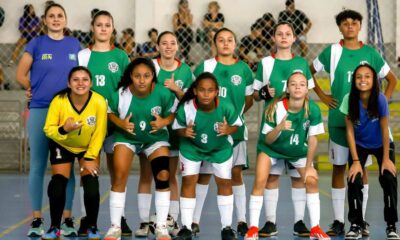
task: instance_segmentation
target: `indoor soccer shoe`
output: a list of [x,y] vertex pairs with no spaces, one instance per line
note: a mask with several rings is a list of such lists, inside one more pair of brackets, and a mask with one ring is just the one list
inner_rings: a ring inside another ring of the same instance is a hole
[[196,234],[200,233],[200,228],[198,223],[194,223],[194,221],[191,225],[192,232],[196,237]]
[[370,233],[368,228],[369,226],[369,222],[368,224],[365,220],[361,226],[361,230],[363,238],[364,237],[368,237]]
[[258,232],[259,236],[264,237],[269,237],[277,235],[278,233],[277,229],[276,224],[269,221],[267,221],[264,225],[262,229]]
[[294,228],[293,234],[294,236],[303,237],[308,237],[310,236],[310,232],[307,228],[305,224],[302,220],[300,220],[294,224]]
[[315,240],[330,240],[331,238],[321,229],[319,225],[316,226],[311,228],[310,235],[310,239]]
[[386,239],[389,240],[399,240],[400,238],[400,237],[396,230],[396,226],[395,225],[391,225],[387,227],[386,231],[387,237]]
[[337,220],[333,220],[335,221],[330,225],[330,229],[326,232],[329,236],[339,236],[344,235],[345,231],[344,226],[345,228],[345,224]]
[[253,226],[251,227],[250,227],[246,234],[245,233],[244,240],[258,240],[259,238],[258,234],[259,230],[257,227]]
[[235,233],[231,227],[229,226],[226,227],[221,230],[221,239],[224,240],[235,240],[237,239]]
[[28,237],[41,237],[44,233],[43,223],[43,219],[41,218],[34,218],[31,224],[31,226],[27,234]]
[[192,240],[192,235],[193,235],[191,230],[190,230],[185,226],[183,226],[178,233],[176,238],[174,239],[177,240]]
[[248,229],[247,223],[245,222],[238,222],[237,229],[237,231],[238,235],[243,236],[247,233]]
[[61,234],[65,237],[76,237],[79,235],[74,227],[74,225],[73,218],[65,218],[65,219],[62,225],[61,226]]
[[128,225],[127,223],[127,219],[125,217],[121,217],[121,232],[122,236],[132,236],[132,231]]
[[147,237],[149,234],[149,223],[145,222],[141,222],[143,223],[140,223],[140,227],[135,232],[135,236],[138,237]]
[[88,229],[87,239],[90,240],[100,240],[101,238],[101,237],[100,233],[96,227],[93,226]]
[[42,235],[42,239],[45,240],[56,240],[60,238],[61,234],[60,229],[59,229],[55,227],[51,227],[47,232]]
[[121,238],[121,228],[117,226],[114,226],[112,225],[107,232],[104,238],[104,240],[120,240]]
[[167,227],[164,225],[158,226],[157,224],[155,231],[155,236],[156,240],[171,240],[171,236],[169,234]]
[[352,224],[348,232],[346,233],[345,238],[345,239],[352,240],[360,239],[362,238],[361,227],[356,224]]

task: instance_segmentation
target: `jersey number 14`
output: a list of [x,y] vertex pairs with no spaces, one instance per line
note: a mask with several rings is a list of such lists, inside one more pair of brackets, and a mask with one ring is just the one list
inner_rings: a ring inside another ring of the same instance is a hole
[[290,145],[299,145],[299,135],[297,134],[292,134],[290,138]]

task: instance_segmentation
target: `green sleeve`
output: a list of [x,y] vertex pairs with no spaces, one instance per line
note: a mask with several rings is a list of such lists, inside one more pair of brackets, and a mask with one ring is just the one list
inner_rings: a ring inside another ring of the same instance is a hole
[[186,127],[186,118],[184,108],[184,104],[180,106],[177,112],[176,118],[175,119],[178,124],[183,127]]
[[163,91],[163,98],[162,105],[163,103],[162,110],[163,108],[162,116],[165,117],[169,116],[173,111],[173,109],[172,108],[175,102],[175,95],[170,91],[164,88],[162,89],[166,91]]
[[309,102],[310,106],[310,126],[315,126],[323,122],[321,112],[319,107],[316,103],[312,102]]
[[256,74],[255,79],[261,81],[262,83],[264,79],[263,78],[263,68],[262,61],[260,61],[257,66]]
[[249,66],[245,63],[244,62],[245,67],[244,71],[244,75],[246,83],[246,87],[247,86],[253,85],[254,80],[253,75],[253,73]]
[[340,110],[344,115],[348,115],[349,103],[349,94],[346,94],[344,97],[340,106]]
[[197,77],[202,73],[204,72],[204,62],[202,62],[202,63],[198,65],[194,71],[195,78],[196,77]]
[[108,108],[108,113],[113,113],[119,116],[118,111],[119,94],[119,90],[116,91],[112,93],[110,98],[108,100],[107,98]]
[[319,62],[322,64],[326,72],[330,73],[330,66],[331,50],[331,46],[330,46],[326,48],[325,48],[321,54],[318,57]]

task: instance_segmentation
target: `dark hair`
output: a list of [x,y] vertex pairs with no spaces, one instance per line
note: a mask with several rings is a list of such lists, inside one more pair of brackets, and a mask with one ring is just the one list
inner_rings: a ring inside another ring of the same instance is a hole
[[136,36],[135,35],[135,33],[133,29],[131,28],[127,28],[122,31],[123,34],[127,34],[131,36],[132,37]]
[[266,13],[262,16],[262,19],[265,21],[273,21],[275,24],[275,20],[272,14],[268,12]]
[[143,64],[150,68],[151,71],[153,75],[153,79],[152,81],[153,83],[157,83],[157,75],[155,67],[153,62],[150,58],[138,57],[133,60],[133,61],[129,63],[124,72],[119,83],[118,84],[117,89],[121,88],[122,87],[124,91],[128,86],[132,84],[132,82],[131,75],[133,71],[138,65]]
[[91,25],[93,26],[96,20],[99,16],[107,16],[111,18],[113,26],[114,26],[114,21],[113,17],[110,12],[103,10],[99,10],[101,11],[97,11],[93,16],[91,21]]
[[151,35],[154,31],[158,36],[158,30],[154,28],[151,28],[148,32],[148,37],[151,37]]
[[46,17],[49,10],[54,7],[57,7],[63,10],[65,17],[66,19],[67,17],[67,15],[65,10],[63,6],[57,3],[52,3],[48,5],[47,6],[45,9],[44,13],[44,17]]
[[174,33],[170,31],[165,31],[161,33],[158,35],[157,41],[157,45],[159,45],[162,37],[165,35],[169,34],[175,37],[176,38],[177,38],[175,34],[176,33]]
[[93,18],[97,13],[97,12],[101,11],[97,8],[95,8],[91,10],[91,18]]
[[371,70],[373,74],[373,83],[370,96],[369,97],[367,109],[368,115],[371,118],[378,118],[379,116],[378,105],[378,101],[380,90],[377,73],[373,67],[366,63],[358,66],[354,71],[352,77],[351,89],[349,95],[349,105],[348,114],[349,118],[353,124],[359,124],[359,113],[360,103],[359,105],[360,97],[360,92],[356,86],[356,76],[357,72],[360,68],[365,67]]
[[295,2],[294,0],[286,0],[285,5],[286,6],[288,7],[289,6],[292,4],[296,3]]
[[[83,71],[87,73],[89,77],[90,81],[92,81],[92,76],[90,71],[87,67],[81,66],[76,66],[71,69],[68,75],[68,81],[69,83],[71,79],[73,74],[78,71]],[[60,96],[62,97],[66,95],[66,94],[70,94],[71,90],[69,87],[66,88],[56,93],[55,96],[61,95]]]
[[264,29],[263,28],[261,21],[257,20],[256,22],[251,25],[251,31],[260,30]]
[[213,39],[214,43],[216,43],[217,38],[220,33],[226,31],[231,33],[234,37],[235,42],[237,42],[236,38],[236,34],[231,30],[225,27],[222,28],[217,31],[216,32]]
[[[31,12],[30,14],[30,10],[31,6],[33,8],[33,5],[31,4],[28,4],[24,5],[23,17],[26,17],[30,16]],[[36,17],[35,11],[33,9],[33,14],[32,17]]]
[[204,72],[200,74],[190,86],[181,99],[177,107],[178,108],[186,102],[196,97],[194,93],[194,89],[197,88],[197,87],[201,81],[207,79],[211,79],[215,84],[217,89],[220,87],[216,78],[212,73],[208,72]]
[[287,21],[283,21],[279,22],[274,26],[273,31],[273,35],[274,37],[278,27],[282,25],[288,25],[291,29],[294,36],[296,36],[295,30],[294,29],[293,24]]
[[363,19],[362,15],[358,12],[353,10],[345,9],[347,10],[344,10],[335,16],[335,18],[337,26],[341,26],[339,25],[344,21],[349,18],[351,19],[360,21],[360,25],[362,23],[362,19]]

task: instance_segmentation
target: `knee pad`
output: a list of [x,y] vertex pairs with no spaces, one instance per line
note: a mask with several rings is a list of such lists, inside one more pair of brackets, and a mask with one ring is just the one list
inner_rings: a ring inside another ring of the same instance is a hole
[[99,189],[99,183],[98,178],[97,176],[93,176],[89,174],[89,175],[82,176],[81,181],[82,179],[82,183],[84,190],[84,197],[87,198],[87,197],[92,198],[100,198]]
[[164,170],[169,172],[169,157],[167,156],[162,156],[156,158],[151,161],[151,166],[155,183],[155,185],[156,189],[160,189],[160,190],[164,189],[169,188],[169,178],[166,180],[160,180],[158,179],[158,175],[161,171],[165,171]]
[[66,187],[68,182],[68,178],[60,174],[55,174],[57,175],[53,175],[51,181],[49,182],[48,189],[47,193],[49,198],[59,199],[61,198],[65,198],[66,192]]

